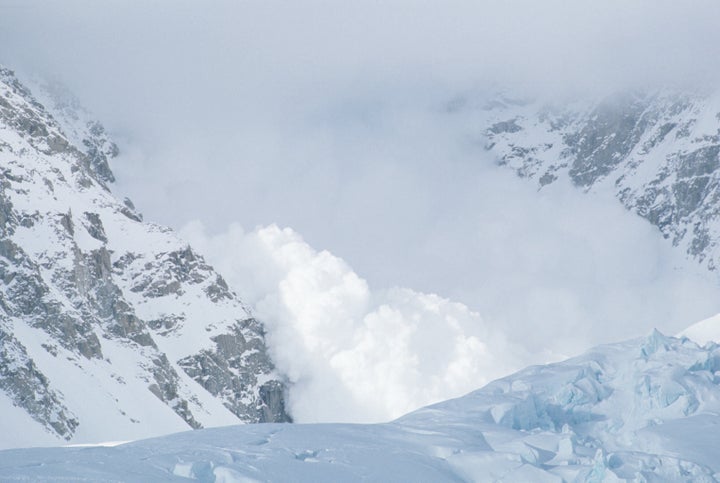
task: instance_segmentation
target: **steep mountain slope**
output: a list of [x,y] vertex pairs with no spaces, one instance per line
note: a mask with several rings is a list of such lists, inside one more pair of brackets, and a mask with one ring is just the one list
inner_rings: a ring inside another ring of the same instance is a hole
[[48,479],[134,481],[440,481],[717,481],[720,477],[720,401],[720,346],[711,344],[701,348],[687,339],[674,339],[655,332],[646,338],[595,348],[582,356],[552,365],[533,367],[497,381],[469,395],[416,411],[392,423],[376,425],[268,425],[231,427],[190,432],[108,448],[67,448],[0,451],[0,474],[9,480],[28,479],[41,482]]
[[210,425],[265,421],[287,421],[283,400],[284,386],[267,353],[262,325],[251,316],[219,274],[169,229],[143,221],[129,201],[119,202],[109,188],[114,179],[107,160],[117,154],[117,147],[109,140],[100,124],[88,121],[86,114],[55,89],[41,89],[44,107],[8,69],[0,68],[0,412],[14,417],[0,418],[0,446],[8,447],[65,441],[94,441],[110,438],[133,438]]
[[521,176],[531,178],[541,187],[564,177],[584,190],[610,190],[628,208],[657,226],[664,236],[710,270],[716,270],[720,261],[720,94],[694,94],[663,91],[652,93],[627,93],[612,95],[593,101],[560,106],[541,102],[519,101],[506,96],[484,107],[488,149],[496,155],[499,162],[515,170]]

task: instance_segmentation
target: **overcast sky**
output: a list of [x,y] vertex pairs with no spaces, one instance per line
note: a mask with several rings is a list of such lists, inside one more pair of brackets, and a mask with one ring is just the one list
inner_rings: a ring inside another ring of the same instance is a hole
[[[114,134],[124,154],[114,162],[118,191],[130,194],[145,218],[174,226],[193,240],[272,325],[271,341],[281,367],[306,386],[293,397],[300,420],[317,420],[312,403],[334,383],[364,388],[362,394],[348,388],[342,403],[366,419],[385,419],[415,406],[460,393],[519,365],[570,355],[592,344],[646,333],[653,326],[672,332],[719,310],[717,287],[689,267],[647,223],[624,211],[613,199],[583,194],[562,183],[542,192],[498,166],[481,148],[482,124],[471,114],[450,114],[446,106],[460,95],[482,96],[497,89],[557,99],[629,88],[669,86],[700,90],[720,80],[720,1],[361,1],[74,1],[0,0],[0,62],[20,71],[54,77],[68,85]],[[396,389],[372,407],[363,398],[379,390],[354,371],[359,363],[387,375]],[[397,342],[408,350],[390,371],[383,346],[366,343],[415,330],[420,335]],[[457,334],[446,359],[422,359],[440,332]],[[401,370],[406,360],[418,360],[418,374],[438,369],[425,394],[413,393],[420,379]],[[305,331],[325,351],[322,362],[293,342],[294,331]],[[512,350],[489,350],[479,359],[464,352],[484,337]],[[439,294],[445,302],[431,301],[418,292]],[[387,291],[395,286],[412,288],[415,294]],[[351,419],[349,414],[323,410],[337,419]],[[463,364],[474,366],[459,379],[456,373]],[[344,319],[345,332],[328,329]],[[323,283],[307,284],[321,272]],[[410,331],[414,319],[426,321]],[[356,334],[349,343],[341,333]]]

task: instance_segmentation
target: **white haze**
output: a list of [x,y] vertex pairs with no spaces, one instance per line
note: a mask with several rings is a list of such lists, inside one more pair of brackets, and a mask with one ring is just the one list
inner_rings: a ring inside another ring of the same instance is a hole
[[0,62],[22,71],[50,73],[73,89],[119,139],[124,154],[113,163],[119,190],[128,193],[149,219],[181,228],[267,321],[274,358],[294,382],[290,404],[298,421],[384,420],[416,406],[463,393],[522,365],[572,355],[593,344],[642,334],[655,327],[671,333],[720,310],[717,284],[697,274],[650,225],[623,210],[609,194],[584,195],[562,183],[538,193],[532,185],[499,168],[482,150],[482,120],[471,112],[449,112],[447,106],[460,95],[483,96],[497,87],[554,98],[662,84],[701,89],[720,80],[720,3],[713,1],[516,1],[258,1],[172,2],[0,0]]

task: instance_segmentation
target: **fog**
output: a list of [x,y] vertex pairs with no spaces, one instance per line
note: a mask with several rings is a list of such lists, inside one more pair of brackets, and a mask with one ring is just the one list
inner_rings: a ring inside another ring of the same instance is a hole
[[482,99],[499,89],[556,100],[633,88],[705,89],[720,80],[720,4],[715,1],[496,2],[486,1],[171,1],[0,1],[0,62],[23,73],[37,73],[64,82],[104,123],[118,141],[123,154],[113,162],[117,192],[129,195],[147,219],[176,227],[201,250],[268,324],[270,346],[280,369],[292,380],[291,407],[298,421],[388,419],[420,405],[461,394],[513,369],[578,353],[591,345],[641,335],[656,327],[671,333],[720,310],[717,283],[672,249],[655,228],[624,210],[610,195],[582,193],[562,182],[542,191],[499,166],[483,149],[481,113],[449,111],[448,106],[461,95]]

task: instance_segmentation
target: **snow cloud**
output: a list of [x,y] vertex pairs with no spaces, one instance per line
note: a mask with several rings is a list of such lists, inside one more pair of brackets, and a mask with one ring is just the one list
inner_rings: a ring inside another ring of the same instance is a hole
[[183,236],[201,250],[228,275],[228,281],[254,305],[256,314],[267,324],[269,343],[278,368],[291,380],[290,409],[296,420],[304,422],[333,421],[367,422],[388,420],[421,406],[466,393],[513,369],[522,368],[523,353],[509,344],[501,332],[487,326],[480,316],[463,305],[439,297],[399,288],[375,291],[342,260],[326,251],[316,252],[293,230],[273,225],[247,233],[238,225],[231,225],[226,233],[209,238],[200,222],[188,224],[182,231]]

